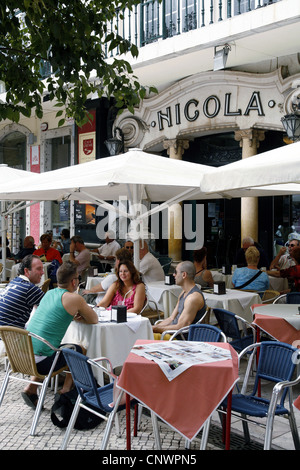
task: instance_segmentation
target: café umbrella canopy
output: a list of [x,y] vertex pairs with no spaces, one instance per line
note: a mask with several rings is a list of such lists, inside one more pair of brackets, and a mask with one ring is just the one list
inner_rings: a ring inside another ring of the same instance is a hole
[[207,196],[211,195],[219,195],[219,197],[238,197],[291,194],[300,194],[300,142],[297,142],[246,158],[215,169],[214,172],[205,175],[201,182],[201,188]]
[[[3,198],[0,198],[1,202],[1,236],[2,240],[1,261],[3,265],[2,276],[2,280],[5,281],[6,279],[6,255],[5,244],[7,233],[7,215],[20,210],[24,209],[27,204],[22,201],[17,204],[14,203],[14,201],[9,200],[9,202],[3,200]],[[6,164],[0,164],[0,191],[2,190],[3,186],[9,182],[11,184],[16,184],[20,183],[26,186],[26,181],[38,178],[37,174],[14,168],[10,167]]]
[[[131,221],[131,236],[134,240],[134,258],[136,263],[138,256],[138,240],[147,237],[144,233],[147,222],[149,216],[183,200],[201,199],[201,193],[200,188],[203,175],[212,171],[212,167],[164,157],[144,152],[139,149],[132,149],[125,153],[47,172],[40,174],[38,179],[34,178],[25,185],[16,180],[13,184],[8,183],[0,188],[0,199],[19,201],[43,201],[52,200],[56,201],[71,200],[88,202],[100,205],[108,210],[117,212]],[[120,200],[128,199],[128,211],[114,205],[109,201]],[[145,210],[146,203],[159,202],[156,207]]]

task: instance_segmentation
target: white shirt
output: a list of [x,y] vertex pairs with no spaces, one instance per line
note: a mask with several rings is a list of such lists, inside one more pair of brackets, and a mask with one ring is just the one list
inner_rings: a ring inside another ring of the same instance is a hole
[[141,259],[140,263],[140,267],[139,269],[143,276],[143,280],[145,283],[149,282],[160,281],[164,281],[165,277],[163,269],[160,263],[157,258],[149,252]]
[[113,242],[103,244],[102,246],[98,248],[98,250],[99,254],[105,257],[109,256],[113,256],[120,247],[119,243],[115,240],[111,241]]
[[100,284],[104,292],[99,292],[96,298],[97,305],[100,301],[101,301],[109,287],[117,280],[117,278],[116,274],[110,274],[103,279]]

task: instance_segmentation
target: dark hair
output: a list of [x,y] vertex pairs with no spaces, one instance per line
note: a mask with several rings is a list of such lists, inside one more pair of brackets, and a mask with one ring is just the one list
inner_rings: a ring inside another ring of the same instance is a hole
[[117,278],[118,276],[117,285],[117,290],[123,295],[124,282],[121,280],[119,276],[119,272],[121,265],[125,265],[128,269],[131,274],[133,284],[138,284],[142,282],[141,280],[138,272],[132,261],[123,259],[124,260],[121,260],[117,269]]
[[122,260],[132,260],[132,255],[131,251],[125,248],[121,248],[117,250],[115,254],[116,258],[121,261]]
[[52,235],[48,233],[44,233],[46,234],[42,234],[40,238],[41,243],[44,239],[46,239],[50,242],[52,242]]
[[77,276],[77,264],[73,262],[69,261],[66,261],[58,268],[57,273],[57,281],[60,286],[67,286],[69,282]]
[[67,239],[71,238],[70,237],[70,230],[66,228],[61,231],[61,235],[62,235]]
[[31,254],[26,256],[25,256],[21,262],[20,263],[18,269],[18,275],[24,275],[25,269],[31,270],[32,266],[32,263],[33,259],[38,259],[40,260],[39,256]]
[[201,247],[203,248],[194,251],[193,256],[194,261],[199,263],[202,262],[205,257],[206,255],[207,257],[207,248],[205,247]]
[[72,241],[75,243],[77,243],[77,242],[81,244],[84,244],[84,242],[83,238],[78,235],[76,235],[72,237],[71,240]]

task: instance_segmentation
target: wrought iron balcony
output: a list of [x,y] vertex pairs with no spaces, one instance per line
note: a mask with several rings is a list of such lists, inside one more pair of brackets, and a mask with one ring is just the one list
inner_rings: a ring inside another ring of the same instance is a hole
[[163,0],[160,2],[156,0],[146,0],[135,6],[132,11],[124,9],[118,13],[114,22],[110,24],[109,30],[114,29],[119,34],[137,46],[142,47],[148,44],[162,39],[166,39],[186,32],[192,30],[204,27],[217,22],[223,21],[237,15],[245,14],[251,11],[260,8],[265,7],[282,0]]

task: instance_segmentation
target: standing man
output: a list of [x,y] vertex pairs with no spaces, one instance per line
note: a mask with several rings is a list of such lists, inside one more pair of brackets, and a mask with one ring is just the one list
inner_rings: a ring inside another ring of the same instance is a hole
[[20,328],[24,328],[29,318],[33,308],[39,304],[44,295],[43,291],[37,286],[41,281],[42,276],[44,273],[43,264],[38,256],[32,255],[27,255],[20,264],[19,269],[19,276],[12,280],[0,296],[0,325],[3,326],[8,325]]
[[[74,236],[71,238],[70,249],[70,261],[74,262],[77,266],[77,270],[79,275],[81,275],[84,270],[90,266],[90,252],[86,247],[84,243],[84,240],[79,236]],[[79,253],[75,257],[75,252]]]
[[183,290],[179,297],[178,301],[170,317],[167,318],[152,327],[154,333],[162,333],[168,330],[176,330],[198,322],[202,317],[206,311],[206,304],[203,295],[194,281],[195,273],[195,268],[192,262],[188,261],[183,261],[177,265],[174,275],[176,284],[182,287]]

